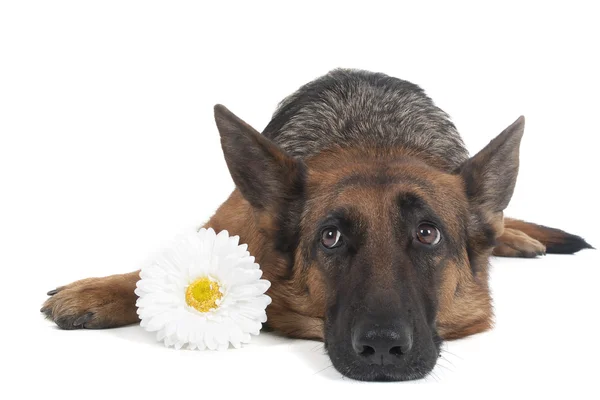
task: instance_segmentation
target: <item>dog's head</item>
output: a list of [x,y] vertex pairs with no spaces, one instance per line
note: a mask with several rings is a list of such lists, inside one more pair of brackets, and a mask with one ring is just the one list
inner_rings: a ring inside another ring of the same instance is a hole
[[512,196],[518,169],[518,152],[524,124],[522,117],[503,132],[484,149],[451,174],[436,167],[436,159],[404,149],[330,149],[304,161],[292,158],[273,143],[221,106],[216,106],[215,113],[226,161],[236,186],[261,219],[267,214],[276,228],[271,233],[274,250],[289,255],[291,276],[305,276],[316,273],[321,279],[305,279],[306,292],[325,298],[323,339],[334,366],[345,376],[362,380],[405,380],[423,377],[434,368],[440,351],[440,331],[446,329],[477,329],[490,323],[489,295],[487,291],[487,260],[496,238],[502,231],[502,213]]

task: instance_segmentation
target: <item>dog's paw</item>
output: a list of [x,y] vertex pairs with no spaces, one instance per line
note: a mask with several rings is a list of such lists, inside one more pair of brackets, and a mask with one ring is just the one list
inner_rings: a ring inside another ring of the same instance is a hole
[[45,302],[40,311],[50,320],[54,322],[62,329],[97,329],[108,328],[126,325],[139,321],[136,311],[135,283],[121,275],[102,278],[91,278],[77,281],[50,291],[46,294],[50,296]]
[[539,241],[518,230],[509,228],[505,228],[504,232],[497,240],[497,244],[493,251],[493,255],[503,257],[517,257],[532,258],[546,254],[546,247]]

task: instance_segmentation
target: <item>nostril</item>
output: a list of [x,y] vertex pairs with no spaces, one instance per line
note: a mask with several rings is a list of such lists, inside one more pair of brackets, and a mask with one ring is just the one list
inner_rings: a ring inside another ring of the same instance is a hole
[[351,345],[354,352],[364,363],[382,365],[399,365],[406,362],[405,358],[411,352],[412,344],[412,336],[411,327],[400,322],[388,325],[383,325],[379,323],[362,322],[360,325],[353,329],[351,337]]
[[402,346],[395,346],[391,348],[390,347],[389,354],[390,354],[394,356],[401,356],[405,354],[405,352]]
[[359,354],[360,356],[367,357],[372,356],[374,353],[375,355],[375,350],[373,347],[366,345],[364,345],[362,350]]

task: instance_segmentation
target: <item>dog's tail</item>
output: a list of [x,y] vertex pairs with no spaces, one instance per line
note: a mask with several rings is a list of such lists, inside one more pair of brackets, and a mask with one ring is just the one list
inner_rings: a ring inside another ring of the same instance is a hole
[[504,227],[521,231],[546,246],[546,253],[563,254],[572,254],[584,249],[595,249],[581,237],[576,235],[565,232],[565,231],[515,219],[504,218]]

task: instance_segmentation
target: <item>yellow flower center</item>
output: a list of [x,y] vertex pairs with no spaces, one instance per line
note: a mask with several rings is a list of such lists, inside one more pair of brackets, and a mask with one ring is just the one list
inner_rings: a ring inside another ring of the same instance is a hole
[[186,291],[186,300],[187,304],[200,312],[206,312],[217,307],[218,306],[217,302],[223,297],[218,282],[212,280],[207,277],[203,277],[196,280],[189,285]]

